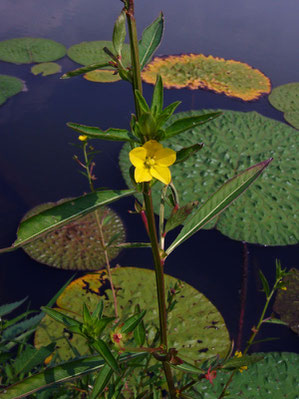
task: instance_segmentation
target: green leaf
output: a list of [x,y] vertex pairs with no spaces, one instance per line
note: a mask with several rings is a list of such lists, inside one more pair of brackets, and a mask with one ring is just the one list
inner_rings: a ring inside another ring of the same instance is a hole
[[28,298],[29,297],[25,297],[25,298],[19,301],[14,302],[9,304],[5,304],[1,306],[0,307],[0,316],[1,318],[6,315],[10,313],[16,309],[24,303]]
[[89,324],[91,321],[92,320],[91,315],[85,303],[83,303],[83,323],[85,324]]
[[74,279],[75,275],[74,273],[74,275],[70,277],[67,281],[59,290],[51,299],[47,304],[46,306],[50,308],[55,304],[58,297],[62,294],[65,289],[71,282]]
[[270,290],[268,282],[262,271],[259,268],[259,275],[263,288],[263,290],[267,298],[268,298],[269,294],[270,294]]
[[183,162],[186,160],[191,156],[196,153],[203,148],[204,143],[197,143],[188,147],[183,148],[177,152],[175,164],[182,162]]
[[28,330],[34,329],[39,323],[43,317],[44,316],[41,312],[39,315],[33,317],[16,324],[8,328],[4,331],[2,335],[3,339],[8,340],[14,340],[20,334]]
[[169,219],[167,220],[164,231],[166,233],[170,231],[176,227],[182,224],[194,209],[198,206],[199,202],[198,201],[194,201],[189,203],[184,206],[180,207],[177,211],[172,213]]
[[77,76],[83,74],[99,69],[111,66],[109,63],[95,63],[97,64],[92,64],[84,67],[78,68],[72,71],[66,73],[61,76],[61,79],[66,79]]
[[146,312],[145,310],[140,313],[138,313],[134,315],[125,321],[124,324],[121,329],[121,332],[125,334],[131,333],[136,328],[143,318]]
[[105,365],[99,372],[95,380],[92,392],[90,396],[90,399],[94,399],[99,398],[103,391],[105,389],[109,382],[113,374],[113,370],[111,368],[108,364],[105,364]]
[[110,128],[104,131],[97,127],[93,127],[79,124],[70,122],[68,121],[67,126],[82,134],[87,135],[88,137],[106,140],[119,141],[135,141],[139,142],[137,138],[130,133],[129,131],[124,129]]
[[238,369],[245,366],[249,366],[262,360],[263,360],[264,356],[256,354],[251,354],[253,355],[245,355],[241,357],[234,357],[230,359],[222,365],[223,370],[224,369],[228,369],[232,370],[234,369]]
[[27,373],[33,370],[33,368],[43,363],[47,357],[51,355],[55,348],[55,342],[48,345],[37,350],[33,347],[27,346],[25,350],[17,357],[14,363],[15,375],[22,373]]
[[161,41],[163,33],[164,25],[164,17],[161,12],[160,15],[154,20],[152,24],[147,27],[143,32],[141,40],[139,42],[139,51],[140,69],[142,70],[146,64],[150,61],[153,54],[158,47]]
[[120,370],[117,362],[115,358],[110,350],[108,346],[102,339],[98,339],[96,342],[92,343],[92,347],[99,353],[111,368],[118,374],[120,374]]
[[[105,364],[101,356],[91,356],[69,361],[57,366],[49,368],[42,372],[29,377],[7,388],[0,392],[1,399],[17,399],[22,398],[39,391],[44,388],[49,387],[55,384],[63,383],[79,377],[83,375],[97,371],[103,368]],[[136,354],[128,354],[120,356],[119,362],[125,362],[131,359],[142,357],[145,353],[140,353]]]
[[24,82],[21,80],[13,76],[5,75],[0,75],[0,105],[5,102],[8,98],[13,96],[20,92],[24,89]]
[[54,74],[61,72],[61,67],[59,64],[52,62],[48,62],[46,63],[42,63],[32,66],[31,71],[34,75],[42,74],[42,76],[46,76]]
[[172,103],[166,107],[164,109],[158,117],[157,116],[156,122],[158,127],[160,127],[169,119],[176,109],[181,103],[181,101],[177,101],[173,103]]
[[102,315],[104,307],[104,302],[101,298],[98,303],[92,314],[92,318],[95,319],[99,319],[99,321],[102,317]]
[[139,90],[136,89],[135,92],[136,99],[140,108],[142,112],[147,113],[151,112],[150,111],[150,109],[145,99],[142,95]]
[[193,216],[193,214],[187,219],[183,228],[174,241],[166,251],[167,255],[168,255],[178,246],[183,242],[190,237],[207,223],[222,212],[236,199],[250,186],[268,165],[272,161],[271,157],[269,160],[262,162],[247,169],[228,181],[205,202]]
[[[146,337],[146,333],[145,329],[144,322],[145,321],[141,320],[136,327],[134,331],[134,339],[135,341],[138,346],[143,346],[145,342]],[[140,306],[138,303],[135,307],[135,312],[138,313],[140,312]]]
[[117,247],[122,249],[129,248],[147,248],[151,247],[151,244],[146,242],[125,242],[127,243],[122,243],[117,245]]
[[217,113],[206,114],[204,115],[194,116],[183,118],[177,120],[165,129],[165,137],[163,138],[167,139],[174,136],[186,131],[187,130],[192,129],[201,124],[208,122],[217,117],[221,115],[221,112],[215,112]]
[[117,55],[121,56],[121,53],[123,45],[126,35],[126,15],[124,11],[122,11],[116,21],[114,27],[112,39],[114,49]]
[[51,317],[55,320],[63,324],[68,328],[73,327],[79,327],[79,329],[82,325],[82,323],[62,313],[50,308],[45,307],[41,307],[42,311]]
[[171,364],[172,367],[178,370],[182,371],[186,373],[197,374],[202,374],[206,372],[204,370],[197,367],[187,362],[184,362],[184,363],[176,365]]
[[154,117],[160,115],[162,111],[164,99],[163,98],[163,84],[162,79],[160,75],[157,75],[156,83],[154,89],[152,99],[151,107],[151,111]]
[[18,238],[15,242],[12,247],[7,248],[0,250],[0,253],[14,250],[38,238],[43,234],[56,229],[96,209],[101,206],[108,204],[119,199],[133,194],[136,190],[109,190],[105,191],[98,191],[67,201],[62,204],[58,205],[27,219],[20,224],[18,232]]
[[263,323],[278,324],[287,326],[289,324],[279,319],[275,318],[270,317],[272,318],[268,319],[265,319],[263,322]]

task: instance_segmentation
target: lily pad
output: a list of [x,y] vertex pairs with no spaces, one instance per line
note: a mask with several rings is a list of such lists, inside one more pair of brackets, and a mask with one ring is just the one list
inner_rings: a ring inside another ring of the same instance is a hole
[[262,72],[242,62],[210,56],[205,56],[202,54],[185,54],[176,56],[157,57],[150,63],[146,67],[142,73],[143,80],[148,83],[155,84],[157,74],[160,74],[163,79],[164,88],[173,88],[206,89],[219,93],[223,93],[228,96],[240,98],[245,101],[255,100],[263,94],[270,92],[271,86],[269,78],[265,76]]
[[[299,355],[295,353],[283,352],[271,352],[267,353],[258,353],[258,355],[263,355],[264,359],[248,367],[248,370],[236,373],[227,391],[228,395],[224,398],[231,399],[263,399],[267,398],[276,399],[298,399],[299,369]],[[216,377],[213,381],[213,385],[204,379],[199,382],[192,388],[190,393],[192,398],[197,399],[213,399],[218,398],[221,393],[224,386],[228,379],[230,374],[223,371],[218,371]]]
[[[211,302],[203,295],[185,282],[179,282],[173,277],[166,275],[165,282],[167,290],[174,286],[177,281],[181,287],[178,296],[178,302],[170,313],[168,319],[169,345],[179,350],[179,355],[186,360],[197,362],[217,354],[224,356],[230,346],[229,337],[223,318]],[[139,304],[140,308],[147,311],[144,320],[147,327],[147,343],[151,343],[157,331],[158,319],[158,311],[156,301],[155,273],[151,270],[128,267],[119,267],[112,270],[113,280],[117,294],[119,316],[122,321],[132,315],[137,304]],[[112,293],[106,271],[96,273],[86,275],[72,282],[56,301],[59,308],[77,315],[79,320],[82,313],[82,304],[85,303],[92,312],[100,299],[104,299],[104,316],[114,316]],[[63,327],[60,327],[56,321],[45,316],[36,331],[34,344],[38,347],[57,340],[62,335]],[[58,351],[60,359],[65,360],[75,356],[70,348],[58,341]],[[76,346],[82,356],[88,352],[83,337],[77,337]],[[107,337],[110,332],[107,328]]]
[[[181,164],[171,166],[173,181],[178,191],[181,205],[198,200],[203,203],[226,181],[234,176],[239,172],[272,156],[274,160],[253,185],[211,224],[204,228],[216,228],[228,237],[237,240],[266,245],[283,245],[296,244],[298,240],[298,226],[296,218],[298,200],[297,183],[298,151],[298,143],[299,139],[297,131],[283,123],[267,118],[255,112],[244,113],[235,111],[223,111],[223,115],[211,121],[203,127],[197,127],[168,141],[162,142],[164,146],[172,148],[176,151],[199,142],[205,143],[203,149]],[[127,184],[131,187],[131,180],[129,174],[130,164],[128,154],[130,150],[129,146],[125,145],[120,154],[120,166]],[[152,189],[155,212],[159,213],[160,194],[162,185],[158,182]],[[203,113],[211,112],[211,109],[202,111],[192,111],[176,114],[166,123],[171,123],[183,116],[199,115]],[[170,208],[166,208],[166,218],[170,213]]]
[[32,66],[31,71],[34,75],[42,74],[42,76],[46,76],[54,74],[61,72],[61,66],[58,64],[53,62],[49,62],[47,63],[42,63]]
[[[80,43],[72,46],[67,50],[67,54],[73,61],[85,66],[98,63],[106,63],[112,60],[104,51],[103,48],[106,47],[113,53],[113,45],[111,41],[89,41]],[[130,65],[130,48],[128,44],[124,44],[122,51],[122,61],[125,67]]]
[[277,109],[284,112],[289,111],[299,111],[299,82],[295,82],[279,86],[273,89],[271,93],[268,98],[271,105]]
[[66,53],[65,47],[61,44],[55,41],[49,39],[39,38],[24,37],[22,38],[18,38],[6,40],[0,42],[0,60],[13,63],[20,64],[38,62],[45,62],[54,61],[63,57]]
[[5,75],[0,75],[0,105],[4,103],[9,97],[11,97],[20,92],[24,89],[24,85],[22,81],[19,79],[13,76]]
[[[104,240],[106,244],[113,240],[112,245],[107,249],[109,259],[116,257],[121,250],[116,246],[125,241],[125,232],[124,227],[120,219],[113,210],[107,207],[101,207],[96,211],[88,214],[81,218],[45,235],[39,239],[25,245],[23,248],[28,255],[37,261],[44,264],[58,268],[77,270],[96,270],[105,266],[105,256],[102,248],[100,235],[97,218],[101,221]],[[23,220],[65,201],[65,199],[55,203],[47,203],[36,207],[31,210],[24,216]]]
[[284,113],[284,117],[287,122],[295,128],[299,130],[299,111],[288,111]]
[[288,272],[283,281],[285,284],[286,290],[280,289],[277,294],[273,309],[280,317],[282,321],[286,322],[293,331],[297,334],[299,334],[299,309],[298,305],[299,297],[299,270],[294,268]]
[[87,80],[94,82],[105,83],[115,82],[121,80],[120,76],[118,74],[114,75],[114,71],[108,70],[94,70],[83,75],[83,77]]

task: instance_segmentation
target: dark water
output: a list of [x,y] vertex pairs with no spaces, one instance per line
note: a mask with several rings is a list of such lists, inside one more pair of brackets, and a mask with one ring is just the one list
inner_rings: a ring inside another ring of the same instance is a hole
[[[25,80],[28,91],[17,95],[0,107],[1,140],[0,151],[0,247],[6,247],[14,241],[18,223],[26,211],[38,204],[67,197],[80,195],[88,190],[88,185],[72,159],[75,149],[68,144],[76,141],[76,135],[64,125],[69,121],[99,126],[104,129],[112,126],[126,128],[134,108],[129,86],[123,82],[112,84],[96,84],[78,78],[62,81],[55,75],[44,78],[30,74],[30,65],[21,66],[0,62],[0,73],[13,75]],[[271,79],[273,87],[299,80],[298,60],[299,0],[255,0],[244,2],[237,0],[216,1],[193,0],[168,0],[160,1],[136,0],[136,15],[140,33],[163,9],[166,19],[166,29],[163,42],[156,54],[202,53],[241,61],[260,69]],[[110,40],[113,24],[121,8],[121,1],[55,0],[0,0],[0,40],[25,36],[52,38],[68,46],[86,40]],[[166,264],[166,272],[191,284],[205,294],[222,313],[233,338],[237,335],[244,244],[226,238],[216,231],[201,231],[179,248]],[[0,302],[4,303],[22,298],[28,295],[35,309],[46,303],[73,273],[54,269],[34,262],[21,250],[0,256]],[[276,258],[280,259],[284,267],[298,267],[298,247],[264,247],[248,244],[248,294],[245,317],[245,341],[261,310],[263,299],[257,277],[259,267],[272,282]],[[181,99],[180,111],[205,108],[220,108],[244,111],[256,111],[266,116],[282,121],[282,114],[271,107],[265,96],[257,101],[248,103],[203,91],[167,90],[165,94],[165,104]],[[102,151],[96,159],[97,186],[124,189],[125,185],[118,168],[118,154],[122,144],[99,141],[96,148]],[[284,326],[265,326],[261,336],[279,336],[280,340],[262,344],[254,350],[276,350],[299,351],[297,337]],[[111,206],[124,217],[129,241],[146,239],[139,217],[130,215],[126,211],[132,208],[132,200],[125,199]],[[126,266],[152,267],[149,250],[130,250],[122,253],[114,262]],[[64,73],[77,66],[66,57],[59,61]],[[153,87],[144,84],[144,96],[150,98]]]

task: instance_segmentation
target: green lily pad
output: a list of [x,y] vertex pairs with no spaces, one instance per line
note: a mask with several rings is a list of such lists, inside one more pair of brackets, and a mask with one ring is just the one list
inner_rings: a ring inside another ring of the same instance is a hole
[[268,98],[271,105],[277,109],[284,112],[289,111],[299,111],[299,82],[295,82],[279,86],[273,89],[271,93]]
[[9,97],[11,97],[20,92],[24,89],[24,83],[19,79],[13,76],[5,75],[0,75],[0,105],[4,103]]
[[[203,295],[185,282],[179,282],[181,288],[178,294],[178,302],[168,317],[169,345],[179,350],[179,355],[185,359],[194,362],[201,361],[217,354],[224,357],[230,345],[229,336],[223,318],[211,302]],[[158,310],[156,300],[156,287],[154,271],[145,269],[126,267],[119,267],[112,269],[113,282],[117,293],[118,308],[120,319],[124,320],[134,313],[135,307],[138,303],[141,309],[147,311],[144,319],[147,330],[147,342],[151,343],[155,335],[158,323]],[[106,272],[102,271],[98,273],[89,274],[74,281],[70,284],[57,300],[58,307],[77,315],[79,320],[82,313],[82,304],[85,303],[92,312],[100,299],[104,299],[104,316],[114,316],[113,301],[112,294]],[[35,333],[35,346],[40,347],[61,337],[63,328],[59,326],[56,321],[45,316]],[[59,343],[57,349],[60,359],[65,360],[75,356],[70,348]],[[87,354],[87,350],[83,337],[77,337],[76,346],[81,355]],[[167,291],[179,280],[166,274],[165,281]],[[105,335],[109,336],[109,327]]]
[[49,62],[47,63],[42,63],[32,66],[31,71],[34,75],[42,74],[42,76],[46,76],[54,74],[61,72],[61,66],[58,64],[53,62]]
[[0,60],[4,61],[18,64],[38,62],[45,62],[54,61],[63,57],[66,53],[65,47],[61,44],[55,41],[49,39],[39,38],[24,37],[20,38],[6,40],[0,42]]
[[[298,148],[298,132],[285,124],[265,117],[255,112],[244,113],[233,111],[223,111],[223,115],[211,121],[203,127],[197,127],[183,134],[172,137],[170,141],[163,142],[163,146],[170,147],[176,151],[202,141],[204,145],[202,150],[191,157],[183,164],[179,163],[170,167],[174,183],[178,191],[181,205],[198,200],[202,203],[208,199],[223,183],[234,176],[239,172],[271,157],[275,159],[254,184],[232,205],[216,219],[204,228],[216,228],[228,237],[237,240],[268,245],[283,245],[296,244],[298,240],[298,227],[296,218],[298,198],[297,186]],[[131,187],[131,181],[129,175],[130,164],[128,154],[130,147],[125,145],[120,154],[120,167],[127,184]],[[159,213],[160,191],[162,186],[159,182],[152,187],[155,212]],[[176,114],[166,123],[170,123],[184,116],[190,116],[210,112],[210,110],[193,111]],[[166,208],[166,218],[170,213],[170,209]]]
[[299,309],[298,305],[299,291],[299,270],[294,268],[288,272],[283,281],[285,284],[286,290],[280,289],[277,294],[273,309],[277,313],[278,313],[282,321],[286,322],[293,331],[297,334],[299,334]]
[[299,110],[295,111],[288,111],[284,113],[284,117],[287,122],[295,128],[299,130]]
[[148,83],[155,84],[157,74],[162,75],[164,87],[169,88],[179,88],[202,89],[212,90],[217,93],[223,93],[229,96],[240,98],[245,101],[249,101],[259,98],[262,94],[269,93],[271,88],[270,80],[260,71],[242,62],[210,56],[205,56],[202,54],[184,54],[177,56],[157,57],[150,63],[146,67],[142,73],[143,80]]
[[[67,54],[73,61],[85,66],[98,63],[106,63],[112,60],[103,50],[104,47],[106,47],[112,52],[114,52],[113,45],[111,41],[90,41],[78,43],[72,46],[67,50]],[[122,61],[125,67],[130,65],[130,48],[128,44],[124,44],[122,51]]]
[[[88,214],[81,218],[45,235],[39,239],[23,246],[23,248],[27,254],[38,262],[59,268],[77,270],[98,270],[106,265],[104,252],[102,248],[99,229],[97,222],[97,214],[102,226],[104,240],[106,244],[113,240],[113,245],[109,246],[107,250],[109,259],[112,259],[118,255],[120,250],[117,246],[125,241],[125,232],[124,227],[120,219],[113,210],[107,207],[101,207],[96,211]],[[24,216],[23,220],[65,201],[65,199],[54,203],[48,203],[39,205],[31,210]]]
[[[267,398],[276,399],[298,399],[299,369],[299,355],[295,353],[283,352],[271,352],[267,353],[257,353],[263,355],[264,359],[248,367],[248,370],[236,373],[227,391],[228,395],[224,398],[231,399],[263,399]],[[195,399],[213,399],[218,398],[221,393],[224,386],[228,379],[230,374],[223,371],[217,371],[217,375],[213,382],[213,386],[205,378],[195,385],[188,394]]]
[[83,77],[87,80],[94,82],[105,83],[115,82],[121,80],[120,76],[118,74],[114,75],[114,71],[108,70],[94,70],[83,75]]

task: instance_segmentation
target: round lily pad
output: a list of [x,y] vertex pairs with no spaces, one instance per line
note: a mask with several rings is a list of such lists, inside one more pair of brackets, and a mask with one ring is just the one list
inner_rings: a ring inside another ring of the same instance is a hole
[[200,54],[185,54],[177,56],[156,57],[151,63],[150,62],[142,72],[142,77],[145,82],[155,84],[157,74],[160,74],[163,79],[164,88],[173,88],[206,89],[219,93],[223,93],[228,96],[240,98],[245,101],[249,101],[259,98],[262,94],[270,92],[271,86],[269,78],[257,69],[255,69],[245,63],[233,60],[224,60],[226,59]]
[[24,85],[22,81],[19,79],[13,76],[5,75],[0,75],[0,105],[6,101],[9,97],[11,97],[20,92],[24,89]]
[[296,111],[288,111],[284,113],[284,117],[287,122],[295,128],[299,130],[299,112],[298,110]]
[[94,70],[83,75],[83,77],[87,80],[94,82],[105,83],[115,82],[121,80],[120,76],[117,74],[114,75],[114,71],[108,70]]
[[[267,353],[258,353],[258,355],[263,355],[264,359],[254,364],[249,366],[247,370],[235,374],[232,381],[227,390],[227,399],[263,399],[267,398],[276,399],[298,399],[299,369],[299,355],[295,353],[283,352],[271,352]],[[196,384],[188,393],[195,399],[213,399],[218,398],[221,392],[230,375],[231,374],[223,371],[217,371],[216,377],[213,381],[213,385],[205,379]]]
[[[165,281],[167,291],[178,283],[180,287],[176,298],[178,302],[170,313],[168,319],[169,345],[179,350],[179,356],[187,360],[195,362],[208,358],[217,354],[224,356],[230,346],[229,337],[223,318],[211,302],[202,294],[186,283],[180,281],[166,274]],[[158,320],[158,311],[156,297],[155,271],[129,267],[119,267],[112,270],[113,281],[117,295],[118,307],[120,320],[125,320],[135,312],[135,306],[138,304],[142,310],[147,310],[144,319],[146,329],[146,338],[148,345],[152,342],[157,330]],[[113,300],[109,282],[106,271],[87,275],[72,282],[65,290],[57,300],[57,305],[62,309],[81,316],[83,302],[87,305],[90,311],[94,310],[100,299],[104,299],[104,316],[114,316]],[[54,341],[60,336],[63,328],[59,327],[56,321],[46,316],[36,330],[35,339],[35,345],[39,347]],[[64,345],[63,350],[59,343],[58,350],[60,358],[64,360],[74,356],[70,348]],[[79,336],[76,347],[81,355],[87,354],[87,349],[83,338]],[[106,334],[108,337],[111,330],[108,326]]]
[[278,313],[282,321],[286,322],[293,331],[297,334],[299,334],[299,309],[298,305],[299,291],[299,269],[292,268],[287,274],[283,280],[286,290],[280,289],[277,294],[273,308],[276,313]]
[[45,62],[54,61],[63,57],[66,53],[65,47],[61,44],[55,41],[49,39],[39,38],[24,37],[20,38],[6,40],[0,42],[0,60],[4,61],[18,64],[38,62]]
[[[116,257],[121,250],[115,246],[125,241],[125,232],[124,227],[120,219],[113,210],[107,207],[101,207],[98,210],[88,214],[58,229],[47,234],[23,247],[26,253],[38,262],[59,268],[77,270],[96,270],[106,265],[104,252],[102,248],[99,229],[97,222],[97,214],[101,224],[105,243],[107,244],[112,240],[112,245],[107,248],[109,259]],[[23,219],[24,220],[40,212],[66,201],[65,199],[55,203],[48,203],[39,205],[28,212]]]
[[[73,61],[85,66],[97,63],[106,63],[113,60],[104,52],[103,48],[106,47],[113,53],[113,45],[111,41],[89,41],[80,43],[72,46],[67,50],[67,54]],[[125,67],[130,65],[130,48],[128,44],[124,44],[122,51],[122,61]]]
[[268,98],[271,105],[277,109],[284,112],[289,111],[299,111],[299,82],[295,82],[279,86],[273,89],[271,93]]
[[49,62],[47,63],[42,63],[32,66],[31,71],[34,75],[42,74],[42,76],[46,76],[54,74],[61,72],[61,66],[58,64],[53,62]]
[[[297,131],[287,125],[265,117],[255,112],[244,113],[235,111],[223,111],[222,115],[201,127],[197,127],[162,143],[165,147],[169,147],[177,151],[198,142],[204,142],[204,148],[184,162],[170,167],[174,184],[178,191],[181,205],[197,200],[203,203],[223,184],[238,173],[258,163],[273,157],[273,161],[252,186],[212,223],[204,227],[209,228],[214,227],[232,239],[266,245],[283,245],[296,244],[298,240],[298,224],[296,219],[298,199],[297,183],[298,151],[298,143],[299,139]],[[131,187],[131,181],[129,175],[130,164],[128,154],[130,150],[129,146],[125,145],[120,154],[120,166],[127,184]],[[160,194],[162,185],[158,182],[152,189],[155,211],[159,214]],[[168,123],[172,123],[179,118],[211,112],[211,110],[193,111],[175,114]],[[170,208],[166,208],[166,218],[170,213]]]

